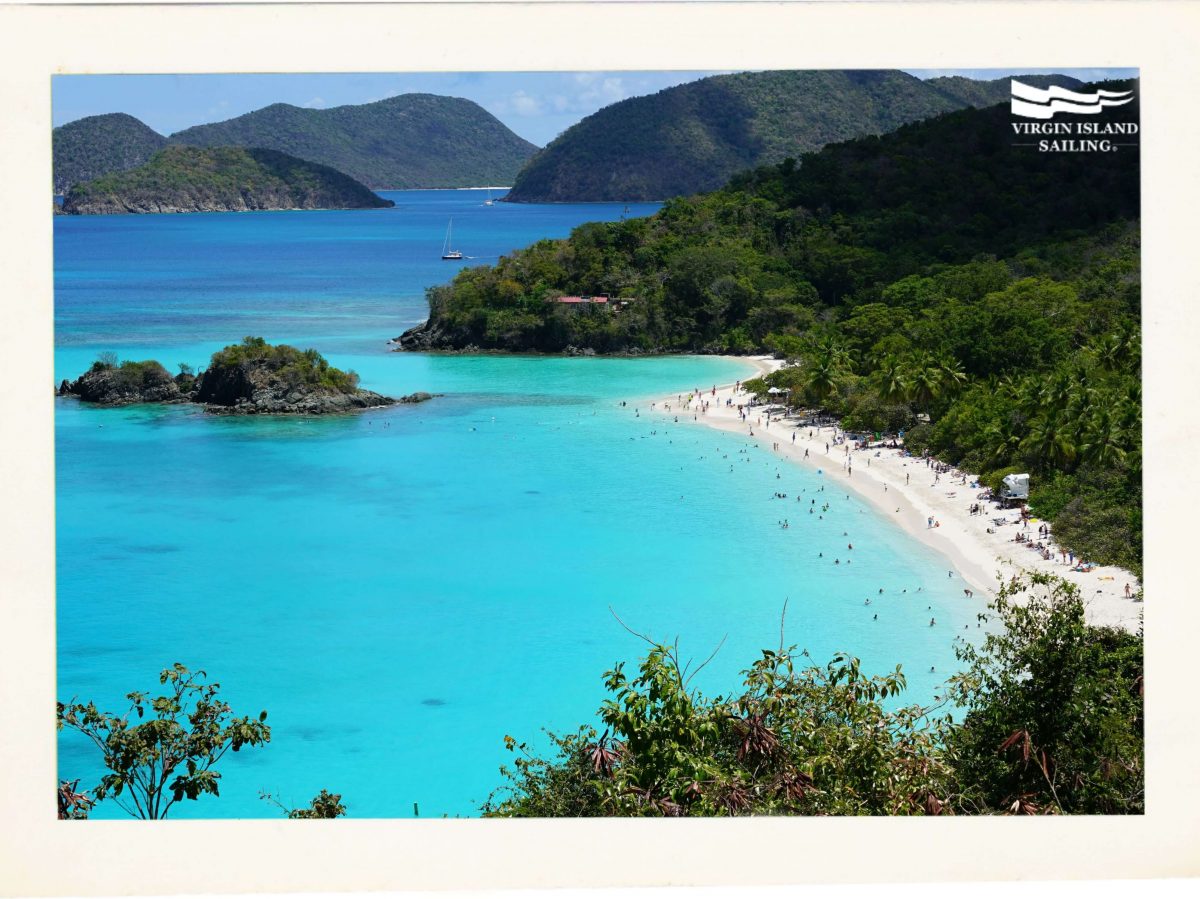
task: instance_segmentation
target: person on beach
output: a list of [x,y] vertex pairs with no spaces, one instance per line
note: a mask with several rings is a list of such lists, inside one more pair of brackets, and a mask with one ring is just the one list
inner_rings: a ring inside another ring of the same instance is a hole
[[1131,598],[1132,596],[1131,588],[1129,583],[1126,583],[1124,587],[1124,593],[1126,598]]

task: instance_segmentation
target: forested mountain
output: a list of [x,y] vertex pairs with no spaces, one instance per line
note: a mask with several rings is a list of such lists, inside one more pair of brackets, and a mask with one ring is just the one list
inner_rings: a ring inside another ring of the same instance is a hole
[[[1056,535],[1096,560],[1140,566],[1140,332],[1139,155],[1135,146],[1088,154],[1043,152],[1014,144],[1006,106],[963,110],[740,175],[712,195],[672,200],[653,218],[581,226],[566,241],[543,241],[488,266],[463,270],[450,285],[429,290],[430,321],[399,338],[403,349],[484,349],[561,352],[775,352],[795,362],[773,378],[806,404],[834,412],[851,430],[909,430],[908,441],[983,474],[1034,471],[1038,512],[1056,520]],[[559,304],[562,295],[608,296],[609,303]],[[1136,120],[1136,103],[1107,112],[1106,120]]]
[[[901,71],[775,71],[711,77],[610,105],[572,126],[532,159],[521,172],[506,201],[541,202],[658,200],[717,189],[737,172],[818,149],[827,144],[865,135],[885,133],[905,124],[978,103],[969,95],[967,79],[922,80]],[[981,82],[981,95],[998,88],[994,82]],[[1002,97],[988,100],[987,106],[1008,96],[1006,80]]]
[[263,210],[272,209],[335,209],[389,207],[393,205],[350,177],[332,169],[271,150],[228,147],[202,148],[171,146],[159,151],[143,166],[124,172],[112,174],[73,187],[64,199],[63,210],[69,214],[93,214]]
[[111,173],[128,170],[144,163],[167,143],[167,139],[132,116],[122,113],[114,113],[83,118],[53,129],[53,186],[55,194],[65,194],[73,185]]
[[372,103],[324,109],[308,109],[280,103],[223,122],[195,126],[171,135],[170,142],[199,146],[236,146],[269,148],[338,169],[374,189],[441,188],[511,184],[518,170],[537,148],[512,132],[491,114],[469,100],[426,94],[406,94]]
[[990,80],[976,80],[958,76],[944,76],[930,79],[925,83],[936,88],[966,105],[978,107],[985,107],[1008,101],[1010,97],[1010,84],[1014,77],[1026,84],[1042,88],[1055,85],[1074,90],[1083,87],[1083,82],[1066,75],[1052,74],[1054,75],[1028,75],[1006,76]]

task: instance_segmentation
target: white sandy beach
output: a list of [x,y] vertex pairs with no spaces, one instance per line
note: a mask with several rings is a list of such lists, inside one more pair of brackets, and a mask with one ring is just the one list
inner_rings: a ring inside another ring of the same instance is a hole
[[[960,474],[943,473],[935,486],[935,474],[921,458],[906,458],[901,450],[878,448],[846,452],[848,444],[833,445],[834,428],[798,428],[792,420],[766,420],[761,407],[753,408],[747,422],[741,421],[736,405],[749,403],[751,396],[730,384],[717,386],[715,396],[702,384],[703,398],[710,406],[704,413],[694,399],[685,410],[674,395],[651,399],[653,413],[698,423],[751,437],[785,460],[819,469],[861,496],[915,538],[943,554],[971,589],[981,612],[1003,582],[1023,572],[1044,571],[1077,584],[1086,603],[1088,620],[1091,624],[1118,626],[1135,632],[1140,626],[1142,603],[1124,596],[1126,583],[1136,595],[1140,585],[1133,574],[1114,566],[1098,566],[1087,572],[1078,572],[1056,555],[1050,560],[1014,539],[1019,532],[1037,542],[1040,520],[1031,518],[1027,529],[1022,530],[1017,509],[999,509],[997,504],[976,499],[983,487],[971,488],[974,477],[968,474],[965,486]],[[764,374],[777,369],[783,363],[766,357],[753,357],[749,360]],[[985,514],[970,515],[970,505],[980,502]],[[1017,524],[994,525],[993,520],[1002,517]],[[939,523],[929,528],[929,518]],[[724,405],[732,397],[732,407]]]

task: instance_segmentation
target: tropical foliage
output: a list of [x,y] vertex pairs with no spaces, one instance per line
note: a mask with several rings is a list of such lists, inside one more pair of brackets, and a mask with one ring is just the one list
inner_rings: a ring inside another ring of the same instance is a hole
[[[107,772],[92,791],[79,790],[80,779],[60,782],[58,792],[58,819],[86,819],[96,803],[109,799],[132,817],[148,820],[166,819],[172,807],[182,799],[197,800],[204,795],[219,796],[220,772],[215,769],[227,752],[266,745],[272,737],[265,710],[256,717],[234,717],[230,706],[219,697],[220,685],[209,681],[205,671],[191,671],[180,663],[160,672],[159,681],[168,688],[163,696],[153,697],[139,691],[127,695],[131,707],[121,716],[99,711],[94,702],[57,703],[58,728],[79,732],[101,751]],[[260,797],[280,807],[289,819],[336,818],[347,814],[340,795],[322,789],[306,807],[288,808],[270,792],[260,792]]]
[[247,336],[238,344],[230,344],[212,355],[208,371],[214,372],[249,365],[261,365],[282,381],[298,386],[321,387],[348,393],[358,389],[359,377],[355,371],[343,371],[333,366],[315,349],[302,350],[286,344],[271,345],[262,337]]
[[333,794],[323,788],[310,802],[308,807],[290,808],[273,794],[265,791],[260,792],[260,798],[278,807],[290,819],[332,819],[346,816],[346,809],[341,800],[341,794]]
[[952,696],[965,712],[961,725],[950,730],[947,751],[954,761],[956,802],[965,811],[1005,810],[1024,813],[1117,814],[1144,811],[1143,647],[1141,635],[1113,628],[1096,628],[1085,625],[1083,597],[1044,574],[1031,577],[1021,600],[1016,589],[1003,590],[994,604],[1005,630],[991,633],[979,648],[963,643],[958,651],[966,672],[953,683]]
[[[196,800],[205,795],[219,796],[220,772],[215,768],[228,751],[264,745],[271,735],[265,710],[256,717],[234,717],[230,706],[219,697],[220,684],[209,682],[204,671],[193,672],[178,663],[160,673],[159,682],[167,688],[163,696],[152,697],[139,691],[128,694],[130,707],[122,716],[100,711],[93,702],[57,703],[58,729],[69,728],[85,736],[100,750],[109,772],[92,791],[96,802],[109,798],[134,818],[164,819],[176,803],[184,799]],[[64,808],[64,791],[60,786],[59,800],[60,816]],[[68,810],[81,808],[77,796],[72,807],[68,797]],[[73,784],[68,793],[76,793]]]
[[1141,636],[1086,625],[1078,590],[1065,582],[1039,577],[1005,587],[993,608],[1002,626],[977,649],[963,643],[958,654],[966,669],[947,685],[944,696],[933,706],[898,706],[906,682],[901,670],[870,676],[845,653],[822,666],[783,644],[763,652],[746,672],[743,689],[734,696],[707,698],[690,685],[695,672],[680,664],[678,646],[654,642],[635,675],[618,665],[604,676],[608,697],[597,714],[602,731],[588,724],[567,735],[548,734],[552,750],[547,757],[513,736],[504,738],[515,762],[501,771],[507,782],[483,806],[487,816],[730,816],[760,814],[851,815],[1031,814],[1040,813],[1100,814],[1139,813],[1144,810]]

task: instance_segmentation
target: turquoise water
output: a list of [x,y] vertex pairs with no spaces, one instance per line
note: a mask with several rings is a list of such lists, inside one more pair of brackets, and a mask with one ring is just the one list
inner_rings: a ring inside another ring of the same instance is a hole
[[[498,782],[505,733],[539,743],[540,727],[567,729],[591,717],[603,696],[601,676],[617,660],[638,658],[644,647],[614,620],[609,607],[637,630],[680,640],[686,654],[704,658],[724,635],[727,643],[698,681],[706,692],[727,692],[762,647],[777,644],[780,609],[789,600],[788,636],[822,662],[837,650],[851,650],[876,672],[904,663],[913,700],[928,700],[953,666],[953,640],[975,617],[941,559],[876,516],[819,474],[780,464],[746,439],[644,414],[644,398],[745,377],[746,364],[704,357],[645,359],[446,357],[388,353],[384,341],[424,317],[423,287],[446,279],[455,267],[436,258],[449,214],[463,252],[493,256],[588,220],[620,217],[621,206],[483,206],[474,192],[395,193],[396,211],[56,218],[56,377],[74,377],[101,351],[199,365],[218,347],[246,333],[315,346],[382,393],[445,392],[433,402],[337,419],[240,419],[206,416],[186,407],[96,409],[57,399],[58,691],[119,711],[125,692],[156,686],[156,671],[177,660],[211,672],[238,713],[268,709],[273,742],[226,759],[220,797],[176,806],[177,817],[272,817],[278,812],[256,797],[263,788],[301,805],[323,787],[342,793],[353,817],[471,814]],[[90,786],[100,774],[94,749],[66,733],[59,741],[59,773]],[[803,513],[811,496],[832,505],[823,518]],[[120,809],[102,802],[96,816],[121,817]]]

